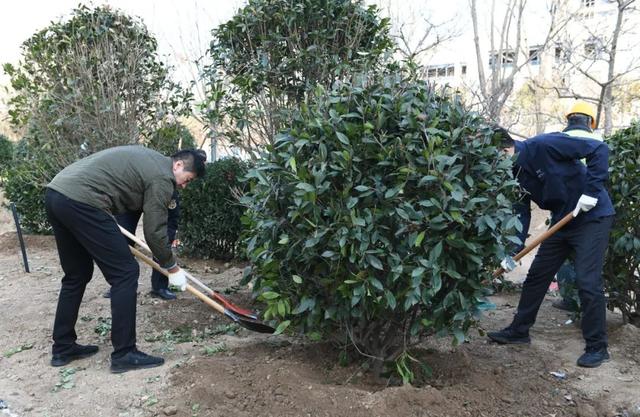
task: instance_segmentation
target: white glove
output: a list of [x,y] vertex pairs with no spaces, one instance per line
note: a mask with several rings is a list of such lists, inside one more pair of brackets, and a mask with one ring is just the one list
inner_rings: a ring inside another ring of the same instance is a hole
[[186,274],[182,269],[178,269],[175,273],[169,273],[169,285],[176,287],[180,291],[185,291],[187,284]]
[[502,268],[505,272],[509,272],[513,271],[516,267],[517,265],[513,258],[509,257],[505,257],[501,262],[501,264],[500,264]]
[[584,194],[582,194],[578,201],[576,206],[573,212],[573,217],[575,217],[582,211],[587,212],[593,208],[597,205],[598,199]]

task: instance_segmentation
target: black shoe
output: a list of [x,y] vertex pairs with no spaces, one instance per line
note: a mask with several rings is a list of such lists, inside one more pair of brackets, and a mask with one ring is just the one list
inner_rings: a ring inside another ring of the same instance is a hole
[[107,290],[103,295],[103,298],[111,298],[111,289]]
[[160,298],[166,300],[173,300],[177,298],[177,297],[174,293],[169,290],[165,288],[160,289],[156,290],[151,290],[150,294],[154,297]]
[[160,366],[164,363],[164,359],[159,357],[155,357],[144,353],[136,349],[134,349],[118,359],[111,358],[111,373],[123,373],[132,370],[150,368]]
[[516,332],[508,328],[499,331],[487,333],[487,336],[492,340],[500,344],[530,344],[530,338],[528,334],[524,335]]
[[87,345],[85,346],[77,344],[74,344],[73,347],[66,352],[61,354],[52,354],[51,365],[57,367],[64,366],[74,360],[85,358],[93,355],[98,352],[99,349],[98,346],[92,345]]
[[572,312],[575,310],[571,307],[570,303],[563,299],[559,299],[561,300],[556,300],[552,302],[552,307],[565,311]]
[[610,361],[610,356],[606,348],[602,348],[597,350],[593,350],[587,349],[585,353],[580,356],[577,361],[577,365],[582,367],[593,368],[600,366],[604,362]]

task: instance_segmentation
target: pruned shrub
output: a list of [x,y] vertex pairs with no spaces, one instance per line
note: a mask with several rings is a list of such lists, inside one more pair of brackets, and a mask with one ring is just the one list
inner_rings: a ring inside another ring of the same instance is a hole
[[610,186],[610,192],[616,212],[616,218],[611,233],[604,269],[605,284],[609,297],[609,309],[617,308],[622,312],[624,321],[640,325],[640,225],[638,221],[640,217],[640,122],[636,122],[628,128],[620,131],[606,139],[611,149],[609,162]]
[[227,158],[208,164],[205,178],[193,182],[181,192],[181,210],[179,230],[180,238],[187,253],[206,258],[225,259],[232,259],[237,253],[239,237],[242,231],[241,217],[246,209],[238,204],[238,193],[244,193],[245,184],[239,180],[247,173],[248,163],[236,158]]
[[90,7],[79,4],[66,18],[52,22],[46,27],[32,34],[21,46],[21,57],[19,63],[3,65],[4,72],[8,75],[13,91],[8,102],[10,121],[15,127],[28,129],[35,140],[32,144],[45,148],[49,158],[55,158],[60,170],[81,157],[115,146],[141,143],[148,139],[171,118],[189,114],[190,93],[170,80],[168,67],[160,59],[157,49],[157,41],[140,19],[108,6]]
[[279,321],[278,330],[297,329],[313,339],[329,339],[370,359],[378,372],[391,360],[405,379],[412,379],[407,371],[409,346],[433,334],[452,335],[454,343],[461,343],[473,324],[493,269],[504,254],[508,240],[513,240],[518,221],[511,207],[517,185],[512,175],[512,162],[496,146],[497,139],[481,118],[465,109],[457,99],[438,93],[422,82],[390,75],[363,87],[345,85],[303,108],[288,131],[277,138],[265,158],[247,176],[256,182],[242,201],[250,207],[247,252],[253,264],[252,274],[259,299],[266,301],[265,319]]

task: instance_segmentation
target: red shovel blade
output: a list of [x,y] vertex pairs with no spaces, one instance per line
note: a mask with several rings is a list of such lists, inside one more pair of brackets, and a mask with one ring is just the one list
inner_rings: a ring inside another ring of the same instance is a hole
[[252,311],[244,308],[239,307],[233,304],[224,297],[218,293],[212,290],[208,295],[212,298],[220,303],[227,309],[231,311],[235,314],[240,316],[244,316],[253,320],[258,320],[258,315]]

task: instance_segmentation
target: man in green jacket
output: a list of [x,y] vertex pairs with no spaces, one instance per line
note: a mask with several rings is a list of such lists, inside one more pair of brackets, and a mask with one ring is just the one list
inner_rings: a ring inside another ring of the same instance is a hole
[[183,291],[186,287],[186,275],[177,265],[167,237],[167,211],[175,187],[184,188],[191,180],[204,175],[205,162],[201,154],[194,150],[182,150],[170,157],[166,157],[153,150],[138,146],[120,146],[101,151],[74,163],[65,168],[48,184],[45,199],[46,212],[53,229],[64,275],[58,301],[53,331],[52,366],[63,366],[74,360],[90,356],[97,352],[98,346],[84,346],[76,343],[75,323],[86,286],[92,277],[94,260],[111,286],[112,342],[114,350],[111,356],[111,371],[115,373],[163,365],[164,359],[146,354],[136,349],[136,301],[139,266],[129,250],[127,239],[121,234],[113,215],[140,211],[144,213],[144,233],[147,242],[161,266],[169,271],[169,282]]

